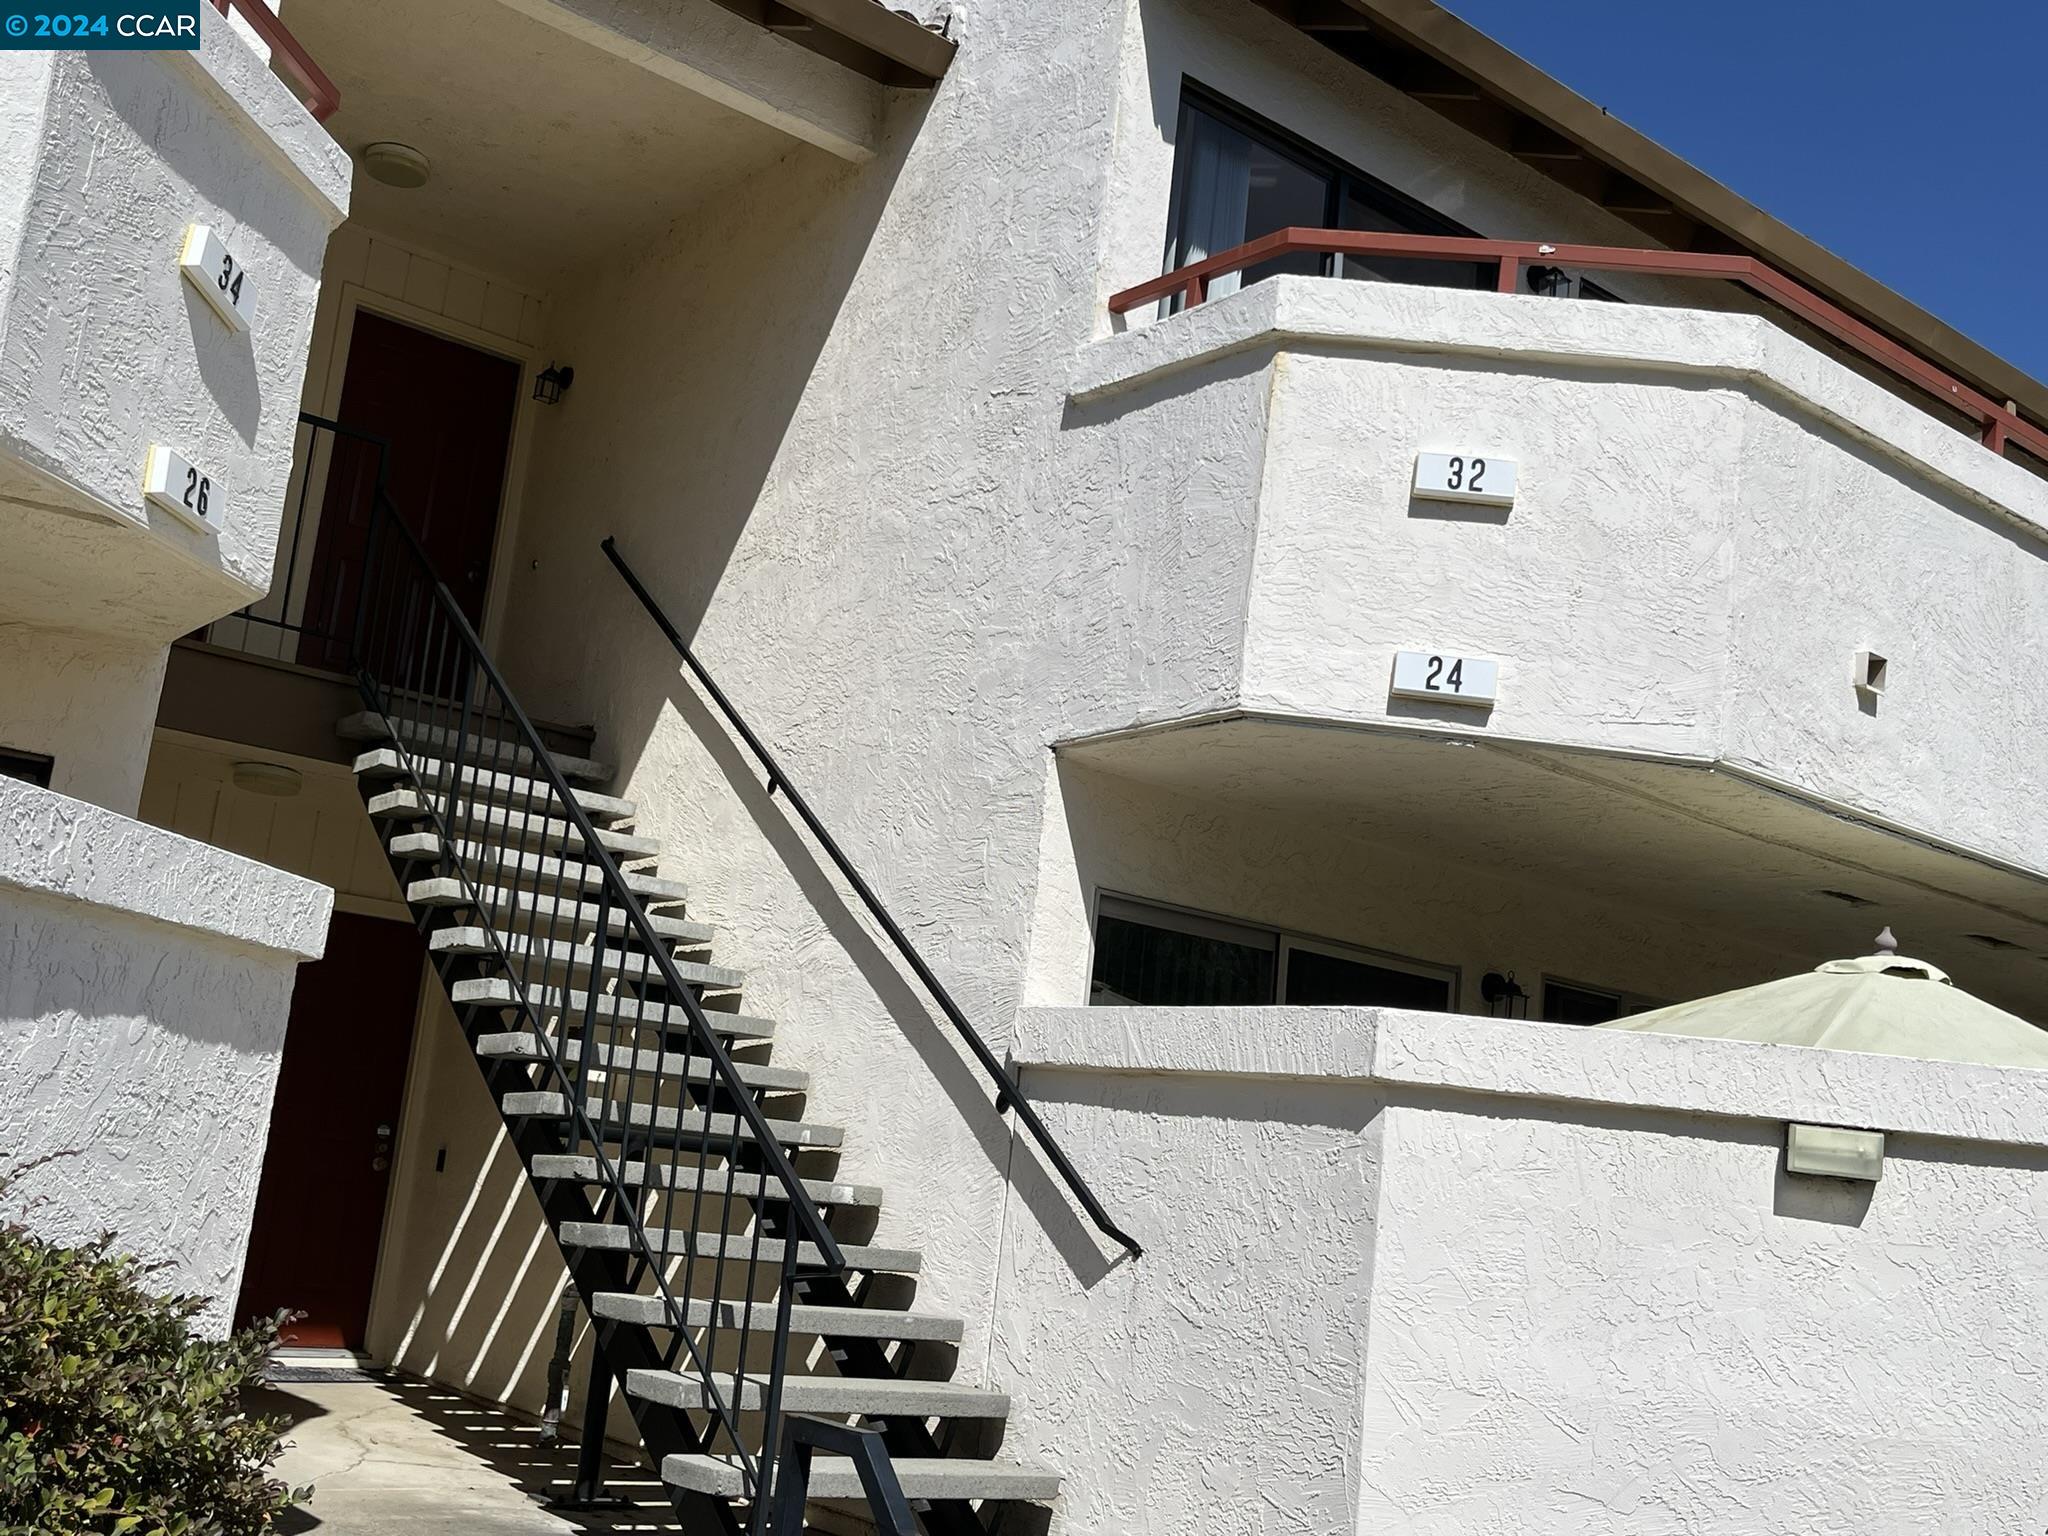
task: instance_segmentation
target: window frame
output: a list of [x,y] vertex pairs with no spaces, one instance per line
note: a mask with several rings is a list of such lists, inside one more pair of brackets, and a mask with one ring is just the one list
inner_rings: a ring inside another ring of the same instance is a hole
[[50,786],[54,771],[55,756],[0,745],[0,776],[47,790]]
[[1116,919],[1252,947],[1271,940],[1275,957],[1273,998],[1265,1006],[1314,1006],[1285,1004],[1286,965],[1289,949],[1298,948],[1448,983],[1447,1012],[1458,1013],[1462,987],[1462,968],[1292,930],[1276,925],[1180,905],[1097,886],[1092,900],[1084,1005],[1092,1006],[1097,941],[1100,919],[1106,914]]
[[[1539,990],[1536,1000],[1540,1022],[1564,1022],[1548,1020],[1548,991],[1553,985],[1592,995],[1613,999],[1617,1007],[1616,1020],[1668,1006],[1666,1002],[1612,986],[1590,984],[1571,978],[1544,972],[1539,974]],[[1566,1027],[1597,1027],[1589,1024]]]
[[[1324,228],[1334,228],[1339,217],[1347,178],[1354,180],[1372,203],[1390,216],[1415,224],[1418,232],[1477,239],[1479,232],[1313,143],[1308,138],[1246,107],[1191,76],[1183,75],[1176,115],[1173,164],[1162,274],[1183,264],[1178,255],[1184,243],[1182,224],[1186,200],[1185,187],[1193,162],[1183,149],[1190,139],[1188,117],[1191,106],[1325,177]],[[1324,275],[1342,277],[1341,257],[1324,256]]]

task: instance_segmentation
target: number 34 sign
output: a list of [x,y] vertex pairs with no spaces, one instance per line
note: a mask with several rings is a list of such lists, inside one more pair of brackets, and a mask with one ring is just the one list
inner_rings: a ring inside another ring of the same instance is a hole
[[196,223],[188,228],[180,259],[181,272],[227,326],[237,333],[248,330],[255,305],[255,289],[242,265],[210,227]]

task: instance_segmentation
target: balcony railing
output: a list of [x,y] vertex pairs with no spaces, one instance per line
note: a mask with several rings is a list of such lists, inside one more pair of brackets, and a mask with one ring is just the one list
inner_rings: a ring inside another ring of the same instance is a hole
[[1752,256],[1296,227],[1288,227],[1181,267],[1111,296],[1110,310],[1120,315],[1157,300],[1178,298],[1186,308],[1205,303],[1214,280],[1290,254],[1305,252],[1365,257],[1395,257],[1460,264],[1487,263],[1496,266],[1498,292],[1517,293],[1524,266],[1544,265],[1586,271],[1722,281],[1745,288],[1971,422],[1985,446],[2002,456],[2011,445],[2048,465],[2048,433],[1817,293]]
[[339,674],[347,672],[349,637],[377,499],[385,492],[388,476],[388,444],[381,438],[302,411],[271,584],[264,598],[210,625],[196,637],[206,643]]
[[211,0],[214,7],[223,17],[237,12],[271,51],[272,66],[289,82],[315,120],[323,123],[340,107],[340,90],[275,14],[259,0]]

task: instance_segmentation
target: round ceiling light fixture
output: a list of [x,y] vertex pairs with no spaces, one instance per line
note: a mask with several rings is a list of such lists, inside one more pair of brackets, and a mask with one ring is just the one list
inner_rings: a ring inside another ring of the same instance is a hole
[[290,797],[300,794],[303,776],[296,770],[281,764],[258,761],[242,761],[232,764],[231,779],[236,788],[255,794],[274,797]]
[[397,141],[378,141],[364,146],[358,155],[364,169],[373,179],[390,186],[409,189],[423,186],[429,179],[431,167],[428,158],[414,147]]

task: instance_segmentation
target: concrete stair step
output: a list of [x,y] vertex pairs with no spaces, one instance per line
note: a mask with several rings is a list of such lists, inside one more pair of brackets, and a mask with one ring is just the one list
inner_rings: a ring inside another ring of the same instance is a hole
[[[501,949],[530,982],[544,972],[563,972],[587,977],[594,971],[606,978],[655,987],[665,986],[667,981],[651,956],[631,944],[607,943],[600,952],[596,946],[568,940],[546,939],[530,940],[519,934],[493,934],[484,927],[464,924],[438,930],[429,937],[429,950],[439,954],[466,954],[497,960]],[[689,987],[735,990],[743,985],[744,973],[730,968],[677,960],[673,963],[680,980]]]
[[[603,1044],[588,1045],[580,1039],[556,1041],[556,1049],[566,1064],[578,1064],[587,1058],[595,1067],[630,1080],[629,1074],[645,1078],[708,1084],[712,1079],[711,1063],[703,1056]],[[476,1040],[476,1054],[489,1059],[539,1062],[546,1059],[541,1037],[529,1031],[484,1034]],[[809,1075],[801,1070],[757,1063],[735,1062],[735,1067],[744,1083],[760,1092],[800,1093],[808,1091]]]
[[[891,1465],[906,1500],[942,1500],[1047,1502],[1058,1496],[1060,1476],[1040,1464],[1018,1461],[953,1458],[892,1458]],[[676,1454],[663,1458],[662,1477],[672,1487],[720,1497],[735,1498],[746,1493],[746,1480],[738,1463],[721,1456]],[[812,1500],[865,1498],[858,1470],[850,1458],[815,1453],[812,1459],[807,1493]]]
[[[646,1227],[647,1238],[669,1258],[682,1259],[692,1255],[699,1259],[755,1264],[777,1270],[784,1261],[785,1241],[763,1236],[756,1251],[754,1236],[748,1233],[726,1234]],[[839,1248],[850,1269],[915,1275],[922,1268],[919,1251],[842,1243]],[[609,1222],[566,1222],[560,1230],[559,1240],[566,1247],[627,1252],[632,1247],[627,1227]],[[814,1269],[822,1267],[822,1253],[813,1243],[798,1244],[797,1264]]]
[[[660,1031],[668,1035],[687,1035],[692,1027],[682,1007],[600,992],[596,999],[594,1017],[635,1033]],[[508,977],[485,977],[458,981],[450,990],[455,1005],[518,1007],[518,988]],[[715,1033],[733,1045],[757,1044],[773,1036],[777,1025],[772,1020],[705,1007],[705,1014]],[[559,1018],[565,1008],[579,1022],[589,1009],[589,994],[579,988],[567,991],[553,986],[531,986],[526,989],[530,1002],[547,1019]]]
[[[553,786],[541,778],[500,771],[489,745],[478,749],[476,760],[465,766],[459,780],[463,798],[478,798],[534,813],[545,812],[558,796]],[[439,758],[414,756],[408,767],[407,755],[394,747],[377,747],[356,757],[352,769],[360,778],[418,780],[438,795],[444,794],[453,766]],[[637,813],[636,803],[572,784],[571,793],[593,820],[612,821],[632,819]]]
[[[602,886],[602,875],[596,865],[581,857],[563,858],[505,846],[458,839],[446,847],[437,831],[418,831],[395,834],[387,845],[395,858],[414,860],[438,860],[450,852],[474,873],[495,883],[553,890],[594,892]],[[629,888],[645,902],[678,903],[687,900],[688,885],[647,872],[628,869],[622,872]]]
[[[746,1200],[785,1198],[781,1184],[757,1174],[737,1171],[724,1166],[701,1167],[693,1160],[670,1163],[656,1160],[651,1169],[644,1161],[632,1160],[616,1166],[625,1184],[689,1193],[700,1190],[707,1197],[722,1198],[728,1194]],[[880,1187],[809,1178],[799,1180],[813,1201],[821,1206],[879,1208],[884,1201]],[[533,1159],[531,1170],[535,1178],[568,1180],[592,1185],[603,1182],[595,1156],[577,1154],[540,1154]]]
[[[790,1319],[793,1332],[811,1336],[902,1341],[958,1343],[964,1335],[962,1319],[890,1309],[804,1305],[791,1306]],[[704,1329],[716,1321],[718,1327],[774,1328],[778,1314],[778,1303],[679,1298],[684,1306],[686,1327]],[[661,1296],[607,1292],[593,1297],[594,1317],[653,1328],[669,1327],[667,1305]]]
[[[453,809],[450,829],[484,830],[492,841],[507,839],[522,847],[557,852],[579,852],[586,846],[581,830],[568,820],[542,814],[531,814],[491,804],[463,801]],[[381,820],[426,820],[440,804],[431,805],[418,789],[407,786],[385,790],[370,796],[366,803],[370,815]],[[616,856],[656,858],[661,848],[657,839],[596,826],[597,842]]]
[[[416,906],[455,907],[480,906],[488,921],[502,931],[535,922],[544,928],[567,929],[587,934],[596,932],[602,908],[599,902],[535,892],[516,887],[478,885],[474,903],[462,880],[452,876],[435,876],[412,882],[406,889],[406,900]],[[711,926],[656,912],[646,914],[653,933],[681,947],[704,947],[710,945],[715,934]],[[606,933],[617,936],[627,932],[628,922],[624,913],[614,908],[604,913]]]
[[[1011,1404],[1006,1393],[994,1390],[887,1377],[864,1378],[791,1375],[784,1380],[782,1403],[783,1411],[836,1417],[1006,1419]],[[634,1370],[627,1373],[623,1389],[630,1395],[676,1408],[707,1409],[713,1399],[697,1376],[670,1371]],[[740,1378],[739,1411],[758,1411],[766,1405],[767,1377],[748,1374]],[[718,1390],[730,1404],[734,1396],[732,1376],[719,1376]]]
[[[664,1141],[673,1136],[678,1142],[724,1144],[736,1138],[743,1143],[756,1139],[753,1128],[740,1116],[640,1103],[625,1104],[602,1098],[587,1098],[584,1113],[595,1129],[614,1140],[618,1131],[647,1132]],[[770,1118],[765,1120],[769,1134],[786,1147],[805,1150],[834,1150],[843,1143],[844,1131],[836,1127]],[[550,1091],[517,1091],[505,1094],[501,1103],[506,1114],[519,1117],[568,1119],[568,1096]]]
[[[448,754],[456,744],[461,733],[448,724],[459,720],[460,708],[453,701],[430,700],[412,717],[401,716],[388,724],[383,715],[367,709],[345,717],[337,723],[336,732],[344,741],[381,742],[396,738],[431,753]],[[548,753],[565,779],[590,784],[609,783],[616,774],[611,764],[560,752]],[[500,738],[501,745],[493,755],[495,766],[502,768],[532,767],[537,759],[524,745]]]

